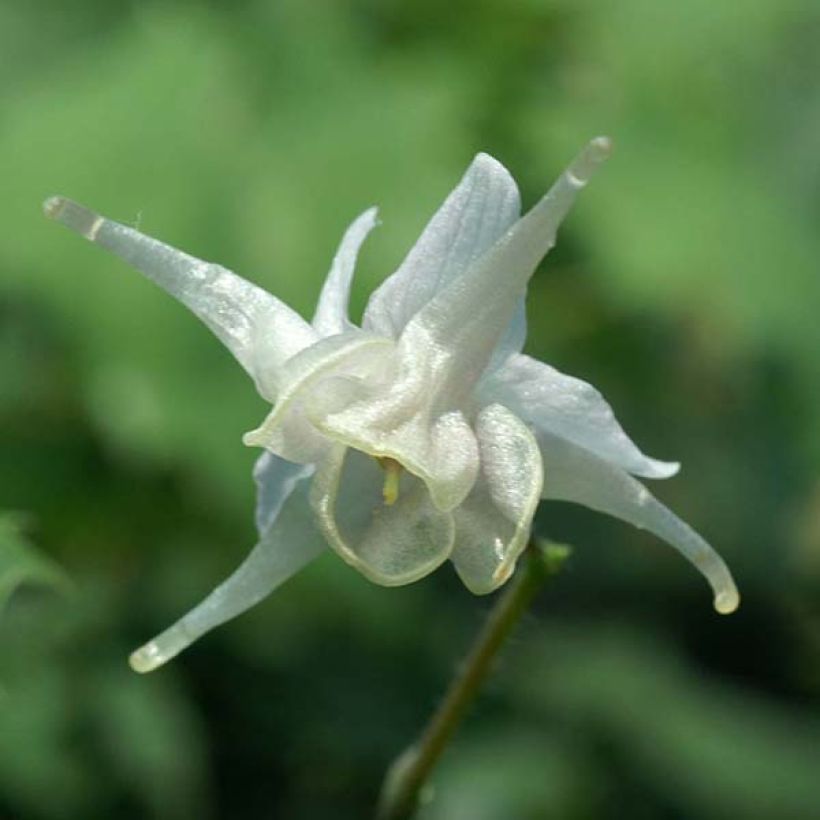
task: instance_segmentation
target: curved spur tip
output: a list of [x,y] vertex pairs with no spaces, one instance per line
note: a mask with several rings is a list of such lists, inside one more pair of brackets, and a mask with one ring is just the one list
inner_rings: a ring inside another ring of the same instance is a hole
[[133,671],[143,674],[154,670],[163,664],[169,659],[162,654],[154,641],[151,641],[133,652],[129,657],[129,664]]
[[56,221],[91,241],[95,241],[99,232],[105,221],[103,217],[72,200],[61,196],[51,196],[43,202],[43,212],[47,217]]
[[42,206],[45,216],[52,219],[58,219],[66,203],[66,198],[59,196],[51,196],[44,201]]
[[732,588],[723,590],[716,595],[714,601],[714,608],[719,614],[726,615],[734,613],[740,605],[740,597],[736,588]]
[[612,148],[612,142],[610,138],[605,136],[600,136],[590,140],[575,158],[568,168],[567,173],[574,186],[578,188],[583,187],[589,180],[595,171],[610,155]]
[[613,142],[611,138],[607,136],[598,136],[590,141],[588,148],[598,161],[601,161],[605,159],[612,153],[613,147]]

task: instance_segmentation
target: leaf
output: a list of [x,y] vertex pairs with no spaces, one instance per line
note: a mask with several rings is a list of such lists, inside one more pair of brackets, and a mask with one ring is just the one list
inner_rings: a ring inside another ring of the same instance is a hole
[[656,646],[626,629],[593,627],[562,633],[555,630],[523,663],[513,685],[525,709],[543,710],[547,704],[551,722],[562,716],[575,726],[610,739],[635,775],[649,779],[683,815],[710,818],[737,816],[752,819],[809,817],[815,812],[817,801],[817,773],[820,768],[820,720],[810,712],[783,705],[730,683],[705,677],[701,671],[690,667],[669,648]]
[[16,588],[25,582],[56,587],[65,587],[68,581],[67,577],[57,564],[41,554],[28,544],[21,532],[18,520],[8,513],[0,514],[0,613]]
[[457,744],[445,757],[423,793],[419,820],[506,820],[510,818],[565,817],[577,816],[579,796],[590,790],[590,784],[585,781],[583,766],[574,749],[564,747],[560,740],[515,723],[511,726],[496,725],[481,732],[465,732],[465,741]]
[[134,675],[124,662],[101,665],[88,677],[89,692],[93,692],[93,712],[90,716],[99,743],[106,755],[112,779],[118,780],[143,806],[144,816],[161,820],[183,817],[209,818],[211,814],[207,773],[207,749],[201,720],[186,693],[172,677],[153,677],[149,680]]

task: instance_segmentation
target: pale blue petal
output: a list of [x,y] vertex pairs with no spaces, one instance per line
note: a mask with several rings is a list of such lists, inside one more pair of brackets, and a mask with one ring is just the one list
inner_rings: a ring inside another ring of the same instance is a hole
[[406,325],[399,340],[399,346],[409,357],[419,350],[433,350],[439,371],[437,389],[457,397],[467,396],[486,368],[519,306],[529,280],[537,265],[554,244],[558,227],[593,172],[609,153],[609,141],[603,138],[591,141],[563,173],[544,198],[462,273],[430,299]]
[[703,574],[713,589],[715,610],[723,614],[733,612],[739,604],[739,595],[729,570],[717,552],[697,533],[652,496],[644,486],[621,469],[567,440],[542,432],[537,435],[544,465],[544,485],[542,494],[544,498],[574,502],[614,516],[653,533],[673,546]]
[[278,500],[279,514],[239,568],[203,601],[175,624],[133,653],[130,659],[131,666],[138,672],[149,672],[164,664],[210,630],[237,616],[260,601],[320,554],[327,545],[314,523],[314,517],[308,502],[308,482],[303,478],[293,486],[289,496]]
[[348,317],[348,308],[351,285],[359,249],[369,233],[377,224],[377,208],[370,208],[358,217],[349,227],[345,233],[333,261],[332,266],[322,289],[312,323],[314,330],[323,337],[346,332],[354,327]]
[[270,529],[285,502],[300,481],[312,475],[314,467],[309,465],[293,463],[266,451],[257,460],[253,469],[253,477],[257,487],[257,501],[255,515],[255,521],[260,537],[264,537],[265,533]]
[[679,470],[679,463],[661,461],[645,456],[626,434],[618,422],[609,404],[593,386],[581,380],[564,374],[552,367],[525,355],[513,355],[498,369],[485,375],[480,385],[480,394],[485,402],[497,401],[503,403],[537,429],[564,438],[635,475],[655,479],[671,477]]
[[53,197],[44,204],[46,214],[93,242],[107,249],[141,272],[185,305],[213,331],[254,379],[263,396],[271,399],[277,371],[286,360],[316,340],[316,333],[298,314],[274,296],[221,266],[200,260],[124,225],[105,218],[65,198]]
[[525,344],[527,332],[526,298],[522,297],[506,330],[494,349],[490,362],[486,370],[488,375],[503,365],[512,356],[521,352]]
[[396,272],[383,283],[371,296],[364,315],[363,328],[395,338],[414,314],[418,311],[438,292],[461,274],[505,233],[520,215],[520,198],[516,184],[506,169],[493,158],[485,154],[478,154],[460,182],[433,217]]

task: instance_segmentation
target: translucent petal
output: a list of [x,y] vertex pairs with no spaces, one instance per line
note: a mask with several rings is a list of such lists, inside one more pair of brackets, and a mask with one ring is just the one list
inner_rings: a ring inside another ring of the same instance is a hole
[[275,297],[223,267],[200,260],[126,226],[105,218],[68,199],[53,196],[43,205],[46,214],[93,242],[107,249],[141,272],[184,304],[214,332],[255,380],[260,393],[267,398],[272,398],[277,371],[286,360],[316,340],[316,333],[300,316]]
[[375,459],[357,451],[338,446],[318,467],[311,491],[311,502],[324,537],[343,559],[375,583],[388,586],[402,585],[415,581],[431,572],[449,557],[453,545],[453,521],[450,515],[435,508],[423,483],[408,473],[402,473],[395,502],[388,505],[385,500],[385,471]]
[[[469,402],[462,408],[450,405],[449,398],[436,391],[435,353],[422,348],[397,357],[395,343],[387,339],[387,347],[374,347],[373,356],[345,374],[337,367],[299,392],[300,418],[327,438],[377,457],[390,457],[426,483],[434,504],[442,511],[450,510],[462,502],[474,483],[478,470],[478,451],[474,434],[464,413],[473,409]],[[270,438],[269,432],[275,433],[278,422],[275,411],[258,432],[246,437],[246,442],[259,444],[292,460],[303,460],[280,449],[283,442]],[[306,351],[293,359],[293,365],[311,353]],[[327,344],[344,337],[334,337],[319,344]]]
[[459,183],[433,217],[397,271],[372,294],[365,312],[363,325],[366,329],[396,338],[411,317],[440,290],[461,273],[507,231],[519,216],[520,198],[516,184],[506,169],[493,158],[485,154],[478,154]]
[[478,447],[472,430],[462,411],[435,412],[430,402],[434,395],[426,389],[423,379],[398,377],[395,382],[381,389],[368,384],[366,397],[351,391],[352,400],[345,408],[339,408],[340,401],[329,405],[327,396],[318,395],[305,407],[314,425],[329,438],[375,457],[389,457],[399,462],[407,470],[425,483],[435,506],[441,511],[448,511],[460,504],[470,491],[478,473]]
[[442,361],[439,367],[446,391],[451,395],[468,395],[488,364],[497,345],[507,329],[524,294],[529,279],[540,261],[554,244],[557,229],[581,189],[595,169],[609,154],[609,140],[598,138],[587,145],[538,204],[516,223],[489,249],[422,307],[407,324],[399,340],[400,349],[410,351],[422,349],[434,351]]
[[562,373],[550,366],[525,355],[513,355],[496,371],[486,373],[479,388],[483,400],[502,402],[537,429],[562,437],[635,475],[655,479],[671,477],[679,470],[679,463],[659,461],[645,456],[630,439],[617,421],[611,408],[600,393],[588,383]]
[[536,441],[527,426],[506,408],[496,404],[484,408],[477,418],[476,431],[481,459],[481,471],[470,496],[453,512],[456,528],[456,540],[451,559],[463,583],[475,594],[489,593],[504,583],[514,571],[516,561],[528,543],[532,519],[540,499],[543,477],[541,454]]
[[300,463],[314,462],[323,456],[328,444],[321,432],[317,430],[305,413],[303,402],[312,389],[320,389],[320,382],[325,377],[354,376],[379,370],[385,357],[389,355],[395,345],[392,341],[359,331],[353,331],[323,339],[296,355],[284,365],[279,374],[279,389],[275,405],[260,427],[244,435],[243,440],[246,445],[263,447],[285,459]]
[[691,562],[706,578],[713,590],[715,610],[723,614],[733,612],[739,604],[739,596],[730,572],[721,558],[705,540],[651,495],[647,489],[623,470],[568,441],[548,433],[539,433],[538,438],[543,457],[545,477],[543,493],[544,498],[575,502],[614,516],[653,533],[672,545]]
[[255,514],[255,522],[260,536],[264,536],[276,519],[284,503],[301,480],[310,476],[314,470],[312,465],[297,464],[286,460],[266,451],[256,461],[253,471],[253,477],[257,487],[257,502]]
[[485,376],[502,366],[510,357],[521,352],[525,344],[527,332],[526,303],[526,298],[522,297],[506,330],[493,351],[491,360],[485,372]]
[[281,506],[278,516],[239,568],[201,603],[172,626],[133,653],[129,662],[136,672],[149,672],[166,663],[211,629],[235,617],[260,601],[322,552],[326,544],[321,534],[316,529],[313,515],[308,502],[308,482],[302,478]]
[[350,226],[345,233],[333,261],[332,266],[321,292],[312,324],[317,333],[323,337],[351,330],[353,326],[348,317],[348,307],[351,285],[358,253],[362,244],[377,222],[377,208],[370,208],[358,217]]

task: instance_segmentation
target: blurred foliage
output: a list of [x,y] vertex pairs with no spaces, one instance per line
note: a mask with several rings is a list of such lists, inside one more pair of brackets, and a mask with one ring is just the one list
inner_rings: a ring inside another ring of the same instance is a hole
[[[734,567],[745,601],[730,620],[713,615],[703,583],[669,549],[617,522],[562,504],[543,505],[539,530],[577,545],[571,565],[544,597],[439,772],[427,818],[803,818],[817,810],[820,688],[820,324],[819,233],[820,10],[812,0],[751,0],[743,4],[514,0],[408,0],[101,3],[0,2],[0,146],[4,191],[0,207],[0,508],[25,511],[32,540],[71,574],[78,594],[67,598],[26,586],[12,597],[0,622],[0,817],[19,818],[360,818],[369,814],[386,764],[416,733],[490,602],[469,596],[446,569],[407,589],[379,589],[327,555],[255,610],[204,640],[164,671],[138,679],[125,666],[126,653],[191,606],[236,564],[252,541],[252,453],[239,440],[266,411],[239,367],[192,317],[123,265],[42,219],[39,202],[61,192],[203,257],[231,266],[308,314],[343,228],[358,212],[378,202],[384,223],[363,251],[354,304],[396,266],[425,221],[479,149],[496,155],[512,170],[530,204],[583,141],[599,132],[613,134],[617,153],[574,212],[530,290],[528,351],[601,387],[629,431],[654,456],[684,459],[684,473],[658,493],[716,544]],[[1,529],[0,563],[21,548],[12,530]]]
[[50,586],[65,586],[66,578],[53,562],[33,549],[25,540],[20,530],[20,524],[12,515],[0,513],[0,615],[14,590],[24,583],[32,583]]

